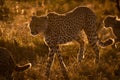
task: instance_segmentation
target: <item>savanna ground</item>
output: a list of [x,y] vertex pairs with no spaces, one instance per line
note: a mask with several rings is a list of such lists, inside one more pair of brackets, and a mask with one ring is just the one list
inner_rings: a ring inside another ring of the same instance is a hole
[[[11,51],[12,52],[14,57],[17,64],[23,64],[28,62],[32,62],[32,67],[24,72],[19,72],[21,73],[14,72],[13,76],[14,76],[15,80],[44,80],[44,76],[45,68],[48,52],[48,47],[44,44],[42,35],[32,36],[30,33],[29,26],[28,24],[32,15],[38,15],[38,16],[46,14],[48,12],[54,11],[58,13],[64,13],[71,10],[77,6],[86,6],[92,9],[96,14],[100,23],[102,23],[103,19],[108,15],[115,15],[119,16],[120,14],[117,9],[115,0],[0,0],[0,47],[4,47]],[[100,50],[100,58],[101,56],[99,67],[95,64],[94,63],[95,55],[88,43],[87,48],[85,56],[85,58],[82,62],[78,64],[76,59],[77,57],[77,53],[79,49],[79,45],[75,42],[69,44],[60,46],[63,58],[68,70],[68,75],[69,73],[70,80],[120,80],[120,68],[119,70],[120,64],[120,54],[119,49],[112,49],[111,45],[106,47],[107,48],[99,48]],[[60,70],[60,66],[57,57],[55,57],[54,64],[52,65],[51,72],[50,76],[51,80],[64,80],[63,76]],[[110,37],[114,38],[114,36],[109,29],[105,29],[105,30],[98,32],[102,40],[106,39],[107,38],[102,35],[107,34],[109,38]],[[101,25],[97,25],[101,30]],[[87,44],[87,39],[85,39],[85,40]]]

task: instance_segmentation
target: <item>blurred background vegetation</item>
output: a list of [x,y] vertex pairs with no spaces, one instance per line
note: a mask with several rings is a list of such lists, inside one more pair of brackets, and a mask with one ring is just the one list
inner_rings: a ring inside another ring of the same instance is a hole
[[[102,26],[101,25],[104,19],[107,15],[115,15],[120,16],[120,13],[117,7],[117,5],[116,0],[0,0],[0,45],[1,47],[5,47],[13,53],[13,57],[15,58],[16,63],[21,64],[28,63],[26,62],[31,62],[33,66],[31,66],[33,67],[25,72],[17,73],[17,72],[14,74],[15,80],[44,80],[44,75],[45,65],[47,57],[48,51],[48,47],[44,44],[42,35],[32,36],[30,33],[29,25],[28,24],[30,20],[32,15],[36,15],[41,16],[39,15],[44,15],[50,12],[55,12],[63,14],[73,9],[78,6],[84,6],[88,7],[94,11],[98,18],[99,25],[98,23],[97,27],[100,29]],[[94,54],[89,45],[88,44],[85,56],[85,60],[80,64],[76,64],[76,59],[77,53],[79,49],[79,45],[78,44],[74,42],[74,43],[67,45],[62,45],[61,49],[63,57],[68,69],[68,73],[71,80],[120,80],[119,75],[120,77],[120,71],[119,67],[120,59],[120,54],[118,50],[114,49],[111,48],[111,46],[101,49],[100,47],[101,59],[101,65],[99,68],[100,73],[98,74],[94,73],[96,72],[96,65],[92,63],[95,57]],[[55,58],[54,63],[55,63],[52,67],[51,73],[50,78],[51,76],[51,80],[63,80],[63,76],[60,70],[60,69],[57,58]],[[111,33],[108,36],[114,38],[114,36],[109,29],[106,31],[104,30],[99,32],[102,39],[106,38],[102,36],[105,34]]]

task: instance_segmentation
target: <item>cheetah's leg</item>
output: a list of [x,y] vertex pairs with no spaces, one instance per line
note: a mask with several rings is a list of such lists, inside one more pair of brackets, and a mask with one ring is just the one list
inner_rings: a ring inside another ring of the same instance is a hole
[[75,40],[79,43],[80,47],[77,57],[77,61],[80,62],[83,60],[85,51],[85,42],[81,39],[83,38],[79,38]]
[[56,52],[58,57],[61,68],[61,70],[65,79],[65,80],[69,80],[68,74],[67,73],[67,69],[62,57],[58,46],[56,47],[57,51],[58,52]]
[[55,47],[50,47],[49,51],[47,64],[46,69],[45,75],[48,79],[50,74],[50,69],[54,58],[54,54],[56,51],[57,50],[53,48]]
[[99,63],[99,50],[97,45],[98,37],[96,32],[94,31],[92,31],[90,30],[86,32],[88,40],[96,55],[96,58],[95,63]]
[[92,44],[91,42],[91,45],[96,55],[96,58],[95,63],[99,63],[100,58],[99,54],[99,50],[97,44],[93,42]]

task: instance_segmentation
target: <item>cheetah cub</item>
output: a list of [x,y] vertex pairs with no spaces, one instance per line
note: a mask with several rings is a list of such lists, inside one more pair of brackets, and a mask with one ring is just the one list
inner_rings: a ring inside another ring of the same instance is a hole
[[[14,60],[12,55],[10,51],[9,51],[5,48],[0,47],[0,76],[4,78],[6,79],[4,80],[13,80],[13,79],[12,75],[13,71],[19,71],[17,72],[22,71],[23,71],[29,68],[30,66],[31,68],[31,63],[26,64],[22,66],[20,66],[16,65],[15,60]],[[1,79],[1,78],[0,77],[0,79]]]
[[113,31],[113,35],[114,33],[116,37],[113,45],[112,46],[113,48],[117,48],[117,46],[118,48],[117,43],[120,43],[120,19],[117,18],[119,17],[108,15],[110,16],[107,16],[104,20],[104,24],[106,28],[111,27]]

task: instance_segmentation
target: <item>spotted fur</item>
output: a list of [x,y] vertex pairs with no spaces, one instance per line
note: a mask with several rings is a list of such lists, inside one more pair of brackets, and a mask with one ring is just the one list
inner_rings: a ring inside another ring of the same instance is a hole
[[[16,65],[15,61],[14,60],[10,51],[9,51],[5,48],[0,47],[0,76],[4,77],[5,79],[6,80],[13,80],[13,79],[12,75],[13,71],[23,71],[30,67],[31,64],[29,63],[30,64],[26,64],[22,66],[20,66]],[[0,79],[1,79],[1,78],[0,77]]]
[[[78,7],[73,10],[69,12],[64,14],[60,14],[53,12],[49,13],[45,16],[39,16],[41,17],[35,16],[33,16],[31,21],[30,24],[31,33],[34,35],[35,35],[42,32],[44,34],[45,42],[48,45],[49,49],[49,53],[48,58],[46,74],[48,78],[49,77],[50,69],[51,65],[53,61],[53,57],[55,52],[58,56],[58,57],[62,71],[66,79],[67,80],[68,80],[68,77],[66,72],[66,68],[63,61],[61,54],[61,52],[59,50],[59,46],[60,44],[64,44],[71,41],[75,40],[76,41],[80,44],[80,49],[78,55],[78,62],[80,62],[83,58],[85,50],[85,45],[83,39],[80,37],[82,36],[81,31],[84,30],[87,36],[88,40],[96,54],[96,62],[98,62],[99,58],[99,52],[97,44],[96,44],[99,40],[97,33],[98,27],[96,25],[96,18],[97,18],[94,12],[90,9],[86,7]],[[103,44],[101,41],[100,44]]]

